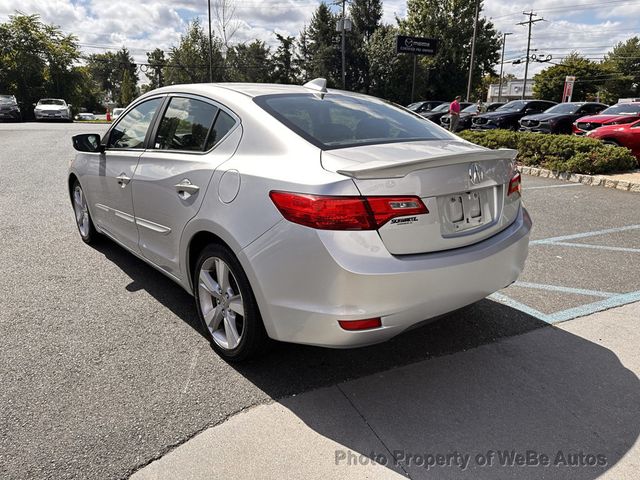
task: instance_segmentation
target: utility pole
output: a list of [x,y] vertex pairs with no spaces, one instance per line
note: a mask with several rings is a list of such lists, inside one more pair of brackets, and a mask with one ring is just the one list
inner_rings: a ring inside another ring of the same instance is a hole
[[538,15],[531,11],[529,12],[523,12],[523,15],[529,15],[529,20],[525,22],[518,23],[517,25],[528,25],[528,38],[526,58],[524,79],[523,90],[521,98],[525,99],[527,81],[529,61],[530,61],[530,53],[531,33],[533,24],[540,21],[544,21],[543,18],[533,20],[533,17]]
[[208,47],[209,53],[209,82],[213,82],[212,65],[212,36],[211,13],[211,0],[208,0],[208,39],[209,43]]
[[502,96],[503,73],[503,71],[506,40],[507,36],[512,34],[512,32],[508,32],[503,34],[502,50],[501,61],[500,77],[499,84],[499,89],[498,102],[501,102]]
[[469,69],[468,82],[466,97],[466,101],[469,102],[470,98],[472,82],[472,78],[474,66],[475,54],[475,49],[477,33],[477,28],[479,12],[479,4],[480,0],[476,0],[476,4],[475,13],[473,33],[471,51],[470,65]]
[[345,44],[346,42],[345,38],[346,22],[346,16],[345,12],[346,6],[346,0],[342,0],[342,23],[341,42],[342,64],[342,86],[343,90],[346,90],[346,61]]

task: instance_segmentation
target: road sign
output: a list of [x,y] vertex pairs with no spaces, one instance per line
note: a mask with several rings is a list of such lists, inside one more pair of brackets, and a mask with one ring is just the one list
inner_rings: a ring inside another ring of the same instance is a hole
[[427,55],[434,56],[437,52],[438,39],[435,39],[418,37],[414,37],[398,35],[396,38],[396,53],[408,53],[416,55]]

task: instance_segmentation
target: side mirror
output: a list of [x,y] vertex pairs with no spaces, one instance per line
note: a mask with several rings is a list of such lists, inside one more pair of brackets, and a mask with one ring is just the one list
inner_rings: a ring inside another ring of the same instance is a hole
[[37,104],[36,103],[32,103],[32,105],[34,108]]
[[531,108],[526,108],[524,113],[527,115],[534,113],[535,113],[535,109]]
[[73,105],[69,103],[67,105],[68,107],[72,107]]
[[104,152],[104,147],[101,143],[101,139],[100,135],[96,134],[80,134],[72,137],[73,145],[76,151],[93,153]]

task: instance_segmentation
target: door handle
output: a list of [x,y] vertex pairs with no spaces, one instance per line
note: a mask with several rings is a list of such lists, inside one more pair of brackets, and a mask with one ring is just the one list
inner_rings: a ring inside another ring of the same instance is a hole
[[191,183],[190,179],[184,179],[179,183],[174,186],[180,198],[184,199],[188,198],[192,195],[197,193],[199,191],[200,187]]
[[120,175],[116,177],[118,184],[123,188],[125,188],[128,183],[130,182],[131,178],[127,176],[123,173],[120,174]]

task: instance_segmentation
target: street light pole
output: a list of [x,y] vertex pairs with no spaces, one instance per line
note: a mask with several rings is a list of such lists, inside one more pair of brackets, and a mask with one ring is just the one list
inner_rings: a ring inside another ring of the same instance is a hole
[[475,54],[475,49],[477,33],[477,28],[479,12],[479,4],[480,0],[476,0],[475,16],[473,33],[471,49],[471,54],[469,71],[467,91],[466,98],[467,103],[470,98],[472,82],[472,78],[474,66]]
[[211,0],[208,0],[208,35],[209,43],[208,47],[209,53],[209,82],[213,82],[212,63],[212,36],[211,13]]
[[504,58],[505,50],[506,38],[507,36],[513,34],[510,32],[508,32],[503,34],[502,50],[501,61],[500,76],[499,85],[499,89],[498,102],[501,102],[502,93],[503,75]]

